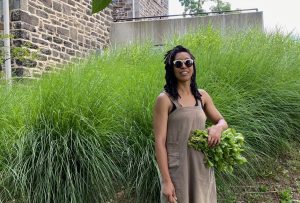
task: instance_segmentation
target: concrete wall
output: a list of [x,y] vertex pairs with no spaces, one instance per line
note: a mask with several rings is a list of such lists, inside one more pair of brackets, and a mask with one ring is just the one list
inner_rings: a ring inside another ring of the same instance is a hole
[[199,28],[206,26],[210,24],[216,28],[220,28],[222,32],[226,32],[230,29],[241,30],[256,28],[263,30],[263,12],[252,12],[250,13],[244,13],[228,14],[208,16],[195,17],[191,17],[175,19],[166,19],[149,21],[131,22],[116,22],[111,24],[111,44],[113,47],[128,43],[143,42],[149,39],[153,41],[155,45],[163,44],[164,39],[169,39],[176,34],[180,36]]

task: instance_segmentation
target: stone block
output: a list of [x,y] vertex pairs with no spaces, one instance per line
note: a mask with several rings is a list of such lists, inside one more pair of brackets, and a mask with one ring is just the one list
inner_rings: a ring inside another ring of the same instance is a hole
[[35,26],[33,26],[27,23],[22,23],[22,28],[29,31],[34,32],[36,32],[37,31]]
[[53,37],[53,42],[57,43],[58,44],[62,44],[63,40],[57,37]]
[[91,36],[97,37],[99,35],[95,32],[91,32]]
[[30,35],[28,31],[22,30],[12,30],[11,33],[14,37],[15,38],[20,38],[29,40],[30,39]]
[[55,11],[53,11],[53,10],[46,7],[44,7],[44,11],[48,13],[48,14],[52,14],[55,15]]
[[36,10],[35,8],[29,5],[28,4],[28,9],[29,13],[34,14],[35,14]]
[[32,49],[38,49],[38,46],[34,44],[31,43],[31,42],[18,39],[19,40],[12,40],[12,42],[13,46],[18,47],[22,46]]
[[47,56],[46,56],[42,54],[37,54],[37,59],[40,61],[47,61]]
[[54,32],[56,32],[56,26],[55,26],[48,24],[44,24],[44,29]]
[[70,55],[75,56],[75,51],[71,49],[66,49],[66,53]]
[[75,1],[71,0],[68,0],[68,4],[74,6],[75,6]]
[[61,63],[61,59],[53,57],[48,57],[48,60],[51,60],[59,63],[60,61]]
[[31,67],[36,67],[37,63],[36,61],[30,59],[20,60],[16,59],[16,64],[20,66]]
[[90,28],[94,28],[94,26],[95,24],[88,22],[87,21],[87,26]]
[[68,36],[69,36],[69,30],[61,27],[57,27],[57,33],[61,35]]
[[74,22],[72,21],[66,21],[66,24],[69,25],[65,27],[70,27],[74,26]]
[[83,18],[85,21],[89,21],[89,17],[86,15],[84,15]]
[[39,22],[39,21],[38,17],[34,16],[29,14],[24,11],[20,10],[13,10],[11,13],[11,21],[22,21],[34,26],[38,26]]
[[24,41],[20,40],[12,40],[12,42],[13,46],[18,47],[19,47],[23,45]]
[[16,68],[12,67],[12,71],[15,76],[20,77],[24,76],[24,68],[22,67],[14,67]]
[[79,46],[74,44],[73,45],[73,49],[79,50]]
[[95,23],[95,18],[93,17],[91,17],[90,20],[91,23]]
[[51,55],[51,50],[46,48],[42,48],[40,51],[41,53],[47,55]]
[[84,44],[84,47],[88,49],[91,49],[91,46],[87,44]]
[[50,44],[50,46],[51,48],[56,50],[61,51],[63,49],[61,47],[55,44]]
[[55,25],[61,26],[61,24],[58,20],[54,19],[51,19],[52,24]]
[[68,61],[70,60],[70,56],[68,54],[60,53],[60,58],[61,58]]
[[54,50],[52,50],[52,54],[54,57],[58,57],[59,56],[59,52],[58,52]]
[[78,36],[78,40],[79,42],[83,42],[84,37],[83,39],[83,37],[84,36],[79,34]]
[[63,13],[66,15],[71,16],[71,7],[69,5],[65,4],[63,4]]
[[[21,17],[22,13],[26,13],[24,11],[18,10],[15,10],[11,11],[11,13],[10,20],[13,21],[21,21]],[[27,12],[26,14],[28,15]]]
[[40,17],[47,19],[49,18],[48,14],[44,11],[40,10],[36,10],[36,14]]
[[41,0],[39,1],[43,3],[41,4],[44,4],[46,7],[51,8],[52,8],[52,0]]
[[91,28],[87,26],[85,28],[85,34],[90,33],[91,32]]
[[77,29],[72,27],[70,29],[70,38],[74,40],[77,40]]
[[12,22],[11,24],[11,28],[14,29],[21,29],[22,27],[22,23],[19,21],[15,22]]
[[42,39],[52,42],[52,36],[46,35],[47,34],[42,34]]
[[61,3],[55,2],[54,0],[53,5],[53,10],[60,12],[62,11],[62,7]]
[[32,42],[35,43],[45,45],[45,46],[48,45],[48,42],[45,41],[38,38],[32,38]]
[[72,43],[67,41],[64,41],[64,46],[70,48],[72,48]]

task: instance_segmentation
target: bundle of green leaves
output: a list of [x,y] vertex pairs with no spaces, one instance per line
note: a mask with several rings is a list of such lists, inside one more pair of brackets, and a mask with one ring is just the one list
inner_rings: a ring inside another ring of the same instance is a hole
[[208,130],[198,130],[193,131],[191,136],[188,141],[188,146],[196,150],[203,152],[205,156],[204,160],[207,167],[213,167],[220,171],[232,173],[234,165],[239,165],[247,162],[246,158],[241,155],[244,150],[244,138],[241,133],[237,133],[235,129],[231,128],[226,129],[228,130],[223,131],[221,138],[220,144],[214,147],[208,147]]

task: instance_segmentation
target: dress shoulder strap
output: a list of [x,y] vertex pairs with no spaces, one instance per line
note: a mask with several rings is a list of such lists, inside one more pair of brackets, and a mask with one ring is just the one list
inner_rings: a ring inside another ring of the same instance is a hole
[[204,107],[203,102],[201,96],[199,100],[198,98],[199,103],[200,101],[201,107],[204,111]]
[[204,111],[204,105],[202,99],[202,95],[199,90],[198,91],[200,95],[200,99],[197,100],[200,101],[201,106]]

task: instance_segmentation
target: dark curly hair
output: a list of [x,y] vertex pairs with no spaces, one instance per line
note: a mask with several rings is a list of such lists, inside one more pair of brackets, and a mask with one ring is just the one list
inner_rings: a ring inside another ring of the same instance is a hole
[[[165,91],[176,100],[180,97],[180,96],[177,89],[177,79],[174,72],[174,67],[173,62],[177,53],[184,52],[188,53],[194,61],[196,59],[195,58],[188,49],[180,45],[179,45],[168,51],[167,52],[164,57],[165,69],[165,77],[166,83],[164,87]],[[202,103],[201,98],[201,94],[199,93],[196,81],[196,66],[194,62],[193,67],[193,74],[191,78],[191,82],[190,86],[192,94],[194,95],[195,99],[199,99]]]

